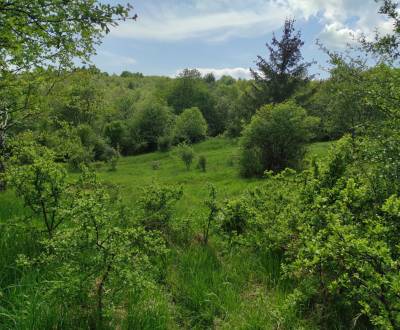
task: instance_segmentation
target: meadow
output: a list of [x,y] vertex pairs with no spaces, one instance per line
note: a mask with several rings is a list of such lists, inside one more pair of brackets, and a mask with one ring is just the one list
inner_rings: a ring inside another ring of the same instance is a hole
[[[314,328],[313,321],[296,314],[285,315],[285,299],[294,286],[291,282],[281,279],[280,258],[275,255],[255,254],[245,249],[231,251],[224,249],[217,236],[212,236],[208,246],[196,240],[197,231],[201,231],[199,222],[206,216],[207,209],[203,203],[208,194],[208,184],[212,183],[216,187],[218,201],[237,196],[256,187],[263,187],[265,179],[244,179],[239,176],[236,164],[238,149],[237,141],[224,138],[211,138],[194,146],[196,156],[203,155],[207,160],[207,171],[203,172],[196,168],[196,161],[189,171],[173,151],[164,153],[158,152],[121,158],[116,171],[110,171],[105,165],[96,167],[102,181],[119,186],[124,204],[131,205],[140,197],[142,188],[155,182],[167,185],[179,185],[183,187],[183,196],[176,206],[173,218],[175,223],[191,222],[191,242],[185,245],[175,244],[171,247],[165,264],[163,285],[154,291],[131,297],[129,316],[120,326],[127,329],[204,329],[208,328],[225,329],[265,329],[278,328],[281,322],[296,328]],[[38,285],[43,273],[25,273],[14,264],[17,255],[34,247],[34,239],[27,234],[22,233],[18,244],[11,244],[16,237],[3,236],[1,242],[2,246],[0,259],[2,266],[0,282],[3,289],[1,295],[0,326],[17,328],[44,328],[53,321],[62,319],[57,310],[41,303],[44,294]],[[14,216],[29,217],[29,213],[10,189],[0,195],[0,218],[3,223]],[[322,142],[309,145],[306,158],[316,157],[322,162],[331,143]],[[73,172],[68,175],[71,181],[79,174]]]

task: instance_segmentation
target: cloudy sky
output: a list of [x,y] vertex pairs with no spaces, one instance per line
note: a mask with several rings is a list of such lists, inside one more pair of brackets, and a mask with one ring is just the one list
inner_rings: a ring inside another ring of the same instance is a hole
[[[320,64],[313,67],[313,72],[322,72],[327,59],[314,43],[318,39],[329,48],[340,50],[362,32],[371,36],[376,28],[383,32],[391,30],[390,22],[386,22],[377,13],[378,6],[374,0],[131,0],[136,12],[139,16],[137,22],[125,22],[112,30],[98,49],[98,53],[93,62],[101,69],[110,73],[119,73],[124,70],[139,72],[149,75],[164,75],[173,76],[183,68],[197,68],[202,72],[213,72],[218,76],[225,74],[244,78],[248,77],[249,67],[253,67],[257,55],[266,55],[265,43],[271,40],[273,32],[279,33],[285,18],[296,18],[296,27],[301,30],[306,43],[303,49],[305,60],[315,60]],[[105,0],[112,3],[126,3],[126,1]]]

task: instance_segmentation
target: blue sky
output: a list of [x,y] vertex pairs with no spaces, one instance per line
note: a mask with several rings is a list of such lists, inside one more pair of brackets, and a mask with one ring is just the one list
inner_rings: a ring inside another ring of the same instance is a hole
[[[372,0],[133,0],[134,11],[139,15],[137,22],[124,22],[114,29],[105,38],[97,50],[98,55],[92,60],[101,70],[117,74],[124,70],[143,73],[147,75],[162,75],[173,76],[184,68],[198,68],[202,73],[213,72],[218,76],[225,74],[245,78],[249,75],[248,69],[253,66],[257,55],[267,56],[265,43],[270,41],[273,32],[279,33],[285,18],[290,17],[296,19],[296,27],[301,30],[305,43],[303,54],[306,60],[315,60],[319,63],[311,70],[315,73],[323,72],[322,67],[326,66],[326,58],[314,43],[318,38],[330,49],[341,50],[357,36],[361,33],[372,36],[376,27],[381,32],[390,31],[390,24],[377,14],[378,5]],[[112,4],[118,1],[108,0]]]

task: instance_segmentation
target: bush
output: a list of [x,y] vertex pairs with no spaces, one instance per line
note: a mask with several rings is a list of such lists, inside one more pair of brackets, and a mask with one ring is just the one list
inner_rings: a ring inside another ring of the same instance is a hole
[[198,163],[198,167],[202,172],[206,172],[207,161],[205,156],[201,155],[199,158]]
[[75,171],[79,171],[80,170],[82,166],[86,166],[90,164],[93,159],[93,151],[86,148],[81,145],[77,144],[75,145],[71,145],[69,148],[67,157],[67,161],[69,165],[71,170]]
[[250,177],[256,174],[260,175],[264,171],[264,167],[261,160],[262,158],[262,152],[259,148],[256,147],[247,149],[243,148],[240,152],[239,164],[240,168],[240,174],[244,177]]
[[105,137],[107,138],[110,145],[115,149],[120,148],[124,151],[125,147],[128,142],[128,132],[127,127],[125,123],[121,121],[113,121],[106,125],[104,132]]
[[152,151],[156,150],[158,146],[159,138],[169,135],[173,118],[172,113],[170,108],[158,103],[154,100],[148,100],[142,104],[137,112],[135,113],[129,128],[132,142],[136,145],[136,151]]
[[185,141],[189,143],[193,143],[198,142],[202,140],[206,137],[207,131],[207,124],[201,112],[198,108],[194,107],[189,109],[184,110],[182,114],[180,114],[175,123],[174,136],[177,141]]
[[191,165],[195,156],[195,154],[193,148],[189,145],[185,143],[182,143],[177,146],[176,150],[179,157],[184,163],[188,171],[189,170],[190,170]]
[[173,139],[170,135],[166,135],[158,138],[158,143],[157,141],[158,146],[158,150],[162,152],[166,152],[170,150],[172,145],[172,141]]
[[170,231],[170,224],[175,203],[180,200],[183,194],[183,191],[181,187],[175,187],[161,186],[155,183],[150,186],[144,188],[139,200],[139,204],[141,212],[141,221],[147,230],[156,230],[160,231],[165,235],[169,235]]
[[108,163],[110,167],[109,168],[110,171],[116,171],[118,162],[120,158],[120,153],[116,150],[112,148],[109,148],[107,153],[106,156],[106,163]]
[[12,160],[12,164],[7,172],[7,179],[15,189],[17,195],[23,199],[25,205],[31,209],[33,213],[41,217],[43,221],[43,226],[49,237],[51,237],[56,229],[62,223],[64,218],[60,214],[59,209],[62,202],[64,191],[67,187],[66,178],[66,171],[62,165],[55,163],[55,154],[46,148],[32,145],[20,148],[14,156]]
[[320,328],[328,328],[332,321],[340,320],[344,328],[356,327],[361,328],[396,329],[400,327],[399,299],[400,291],[398,284],[400,280],[399,253],[400,239],[398,234],[400,215],[400,133],[389,129],[386,123],[382,129],[373,128],[375,137],[366,136],[357,138],[346,137],[336,143],[324,166],[313,161],[309,170],[298,173],[288,169],[275,175],[271,172],[266,173],[267,179],[263,188],[248,192],[239,199],[228,202],[222,208],[221,232],[227,235],[230,243],[235,242],[250,247],[258,253],[271,253],[278,256],[282,263],[278,271],[297,285],[284,304],[299,311],[304,305],[318,314]]
[[147,287],[153,287],[159,272],[157,265],[157,259],[165,254],[165,242],[155,233],[147,231],[130,217],[130,213],[120,203],[116,203],[109,193],[109,188],[97,182],[96,177],[91,173],[85,172],[75,187],[66,208],[62,211],[69,220],[69,225],[61,228],[49,239],[41,242],[44,246],[41,255],[36,260],[22,255],[19,258],[19,265],[37,268],[38,264],[44,265],[50,271],[47,275],[50,280],[44,282],[45,289],[49,297],[60,303],[60,307],[70,313],[67,317],[78,319],[87,319],[91,328],[102,329],[109,323],[110,318],[117,318],[117,312],[126,306],[127,293],[139,292]]
[[288,102],[276,105],[267,105],[260,108],[244,131],[240,142],[241,146],[241,157],[240,164],[241,174],[246,177],[258,175],[262,175],[265,170],[280,171],[287,167],[296,167],[302,159],[304,152],[304,145],[311,137],[310,128],[318,120],[313,117],[308,117],[305,110],[292,102]]
[[217,193],[214,185],[210,184],[209,187],[209,197],[205,202],[205,204],[209,211],[208,215],[203,224],[203,244],[207,245],[208,243],[211,227],[215,224],[218,214],[219,210],[219,206],[217,202]]

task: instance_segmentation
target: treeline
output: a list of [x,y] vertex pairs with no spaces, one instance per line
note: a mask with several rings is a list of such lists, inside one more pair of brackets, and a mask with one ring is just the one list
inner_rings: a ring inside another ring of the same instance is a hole
[[[263,160],[256,157],[260,148],[269,154],[268,138],[262,138],[262,134],[282,143],[280,147],[294,161],[299,159],[293,153],[298,153],[305,142],[334,140],[348,133],[353,134],[361,124],[384,117],[383,109],[378,113],[377,108],[383,105],[371,103],[374,95],[384,95],[388,93],[390,85],[397,79],[399,71],[384,64],[367,70],[356,62],[348,63],[336,57],[330,78],[323,80],[307,80],[284,101],[291,101],[281,108],[287,108],[275,115],[275,106],[270,105],[270,111],[264,107],[257,112],[259,99],[254,93],[262,82],[239,80],[226,76],[216,81],[212,73],[202,78],[198,70],[185,70],[177,78],[151,77],[125,72],[118,76],[110,76],[94,68],[76,70],[63,74],[49,95],[41,96],[41,111],[33,114],[23,125],[15,128],[16,132],[31,130],[35,139],[56,151],[59,159],[67,161],[76,169],[80,163],[88,163],[92,161],[108,161],[120,154],[125,156],[158,150],[164,151],[181,142],[196,143],[210,136],[224,135],[234,138],[244,135],[243,141],[248,153],[242,157],[256,158],[261,164],[254,164],[254,169],[243,169],[243,173],[260,174],[266,169],[276,169],[294,163],[289,159],[281,165],[272,164],[274,160]],[[274,137],[263,123],[270,116],[276,119],[276,127],[281,129],[282,135]],[[249,142],[250,134],[256,134],[261,142]],[[294,125],[289,129],[284,125],[290,122]],[[296,151],[285,150],[290,147]]]

